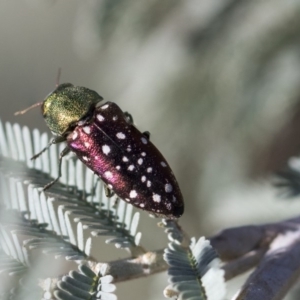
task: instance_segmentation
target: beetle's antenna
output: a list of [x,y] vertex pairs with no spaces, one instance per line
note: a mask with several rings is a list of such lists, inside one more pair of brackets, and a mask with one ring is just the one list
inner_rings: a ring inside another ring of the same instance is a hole
[[58,71],[56,81],[56,87],[60,86],[59,85],[61,74],[61,68],[59,68]]
[[[25,114],[25,113],[33,108],[38,107],[36,106],[40,106],[44,103],[43,102],[39,102],[37,103],[36,103],[29,107],[21,111],[15,112],[14,115],[20,115]],[[60,86],[59,85],[59,83],[61,75],[61,68],[58,68],[58,70],[56,80],[56,87]]]
[[36,103],[29,107],[21,111],[18,111],[14,113],[14,115],[18,115],[25,114],[25,113],[33,108],[38,107],[36,106],[40,106],[44,103],[43,102],[40,102]]

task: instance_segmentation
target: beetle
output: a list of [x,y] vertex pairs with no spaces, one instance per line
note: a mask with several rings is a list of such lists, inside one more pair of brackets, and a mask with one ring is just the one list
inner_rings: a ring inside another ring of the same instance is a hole
[[105,185],[109,195],[115,193],[118,197],[139,208],[160,216],[170,218],[178,218],[183,214],[184,208],[183,197],[175,177],[169,165],[163,156],[150,140],[150,132],[140,132],[134,125],[131,115],[121,110],[118,105],[112,102],[103,102],[103,98],[95,91],[68,83],[64,83],[57,86],[44,100],[17,114],[22,114],[33,107],[41,106],[42,114],[47,125],[54,136],[47,146],[40,152],[34,155],[31,159],[36,159],[53,144],[66,141],[67,147],[59,154],[59,173],[57,178],[45,186],[44,190],[50,188],[61,176],[61,163],[63,158],[69,151],[73,151],[81,161],[97,175],[101,178]]

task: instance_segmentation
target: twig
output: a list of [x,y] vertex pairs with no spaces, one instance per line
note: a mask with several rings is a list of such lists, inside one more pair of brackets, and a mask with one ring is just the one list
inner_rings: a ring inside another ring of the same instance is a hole
[[114,261],[107,263],[97,263],[91,262],[90,266],[97,274],[100,270],[103,275],[112,275],[114,278],[114,283],[119,282],[150,275],[167,270],[169,265],[163,260],[163,254],[164,250],[162,249],[160,250],[146,253],[136,258],[122,259]]

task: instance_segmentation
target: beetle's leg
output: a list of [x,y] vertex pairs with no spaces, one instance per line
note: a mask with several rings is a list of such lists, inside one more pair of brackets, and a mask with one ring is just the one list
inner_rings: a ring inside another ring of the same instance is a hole
[[47,190],[48,189],[54,184],[58,181],[62,174],[61,175],[61,170],[62,158],[67,154],[70,152],[70,148],[68,147],[67,147],[63,149],[59,156],[59,163],[58,168],[59,172],[58,177],[46,185],[44,186],[43,190]]
[[111,189],[110,190],[106,184],[104,184],[104,188],[105,194],[107,198],[111,198],[114,194],[114,193]]
[[117,206],[119,202],[119,197],[116,197],[114,201],[113,206],[114,208],[117,207]]
[[[128,123],[129,123],[133,125],[134,123],[132,115],[127,112],[124,112],[125,117]],[[149,140],[150,140],[150,133],[149,131],[145,131],[144,133],[143,131],[143,135]]]
[[127,112],[124,112],[125,117],[128,123],[133,124],[134,124],[134,121],[132,115]]
[[52,144],[55,144],[65,141],[65,137],[59,136],[52,138],[51,140],[46,147],[42,149],[39,153],[35,154],[31,159],[31,160],[35,160],[37,158],[48,149],[49,149]]
[[143,135],[149,140],[150,140],[150,132],[149,131],[145,131],[144,133],[143,131]]
[[[101,179],[99,179],[101,178],[97,176],[96,179],[96,181],[93,186],[91,190],[91,193],[90,193],[93,199],[96,195],[96,192],[98,184],[99,184]],[[95,174],[97,175],[98,174],[94,173]]]

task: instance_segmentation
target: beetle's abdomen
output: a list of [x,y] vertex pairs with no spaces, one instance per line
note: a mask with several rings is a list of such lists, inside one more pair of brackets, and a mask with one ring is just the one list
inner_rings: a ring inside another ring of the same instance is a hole
[[183,198],[176,180],[168,164],[162,155],[154,145],[138,130],[132,124],[128,123],[121,109],[114,103],[108,102],[103,105],[95,109],[92,121],[88,124],[82,125],[78,125],[70,135],[66,138],[70,149],[78,155],[79,159],[98,175],[119,197],[142,209],[170,217],[180,217],[184,209]]

